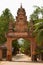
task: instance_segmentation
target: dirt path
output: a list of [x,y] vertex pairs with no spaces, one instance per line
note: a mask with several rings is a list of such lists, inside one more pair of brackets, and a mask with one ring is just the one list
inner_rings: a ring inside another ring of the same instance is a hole
[[27,56],[24,54],[16,54],[18,55],[14,56],[12,60],[15,61],[31,61],[31,58]]
[[31,62],[31,58],[23,54],[18,54],[12,58],[12,61],[0,61],[0,65],[43,65],[43,63],[35,62]]

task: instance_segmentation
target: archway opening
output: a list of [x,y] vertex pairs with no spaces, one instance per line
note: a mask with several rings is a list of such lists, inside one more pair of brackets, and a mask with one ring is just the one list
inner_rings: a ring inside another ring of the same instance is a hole
[[[29,59],[31,59],[30,41],[23,38],[20,38],[12,41],[12,59],[13,61],[29,61]],[[27,59],[26,57],[28,57]],[[26,59],[25,58],[26,58]]]

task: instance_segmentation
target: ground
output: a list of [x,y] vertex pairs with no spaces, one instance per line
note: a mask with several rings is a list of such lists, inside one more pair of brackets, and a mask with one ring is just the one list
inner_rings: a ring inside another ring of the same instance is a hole
[[35,64],[39,65],[43,65],[43,63],[41,62],[32,62],[30,57],[29,57],[24,54],[18,54],[12,58],[12,61],[0,61],[0,65],[37,65]]

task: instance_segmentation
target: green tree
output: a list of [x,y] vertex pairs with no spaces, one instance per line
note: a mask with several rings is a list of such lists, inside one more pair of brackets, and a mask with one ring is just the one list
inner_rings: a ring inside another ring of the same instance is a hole
[[0,34],[0,45],[1,47],[3,43],[4,44],[7,40],[5,36],[6,35]]
[[13,49],[13,54],[17,54],[18,50],[19,52],[19,47],[20,47],[17,40],[13,40],[12,43],[12,47],[14,50]]
[[40,11],[42,15],[42,20],[43,18],[43,7],[41,7],[41,11]]
[[34,32],[36,33],[36,37],[37,45],[37,51],[39,55],[42,55],[40,56],[43,61],[43,22],[38,22],[40,23],[36,23],[35,27],[36,25],[36,28]]
[[14,20],[13,16],[8,8],[6,8],[2,13],[0,17],[0,44],[4,43],[6,38],[5,37],[5,33],[8,32],[8,26],[10,21],[14,21]]
[[26,54],[29,55],[30,55],[30,42],[28,40],[24,40],[23,38],[23,43],[21,47],[21,51]]
[[43,7],[35,6],[34,7],[36,8],[30,16],[30,18],[32,18],[34,20],[38,20],[41,13],[42,17],[41,19],[43,19]]
[[[40,56],[43,61],[43,7],[41,7],[35,6],[36,9],[34,11],[30,16],[30,18],[34,20],[34,22],[33,29],[34,29],[32,34],[33,34],[34,37],[36,37],[37,46],[37,50],[36,48],[38,55],[40,55]],[[42,18],[39,18],[40,12],[42,16]]]

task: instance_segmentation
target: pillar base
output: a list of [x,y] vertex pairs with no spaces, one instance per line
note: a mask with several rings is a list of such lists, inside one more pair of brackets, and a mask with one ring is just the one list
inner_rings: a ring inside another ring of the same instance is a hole
[[1,62],[3,60],[1,59],[0,59]]
[[33,62],[37,62],[37,56],[36,55],[32,55],[32,60]]
[[12,56],[11,55],[7,55],[7,59],[5,60],[9,61],[12,61]]

